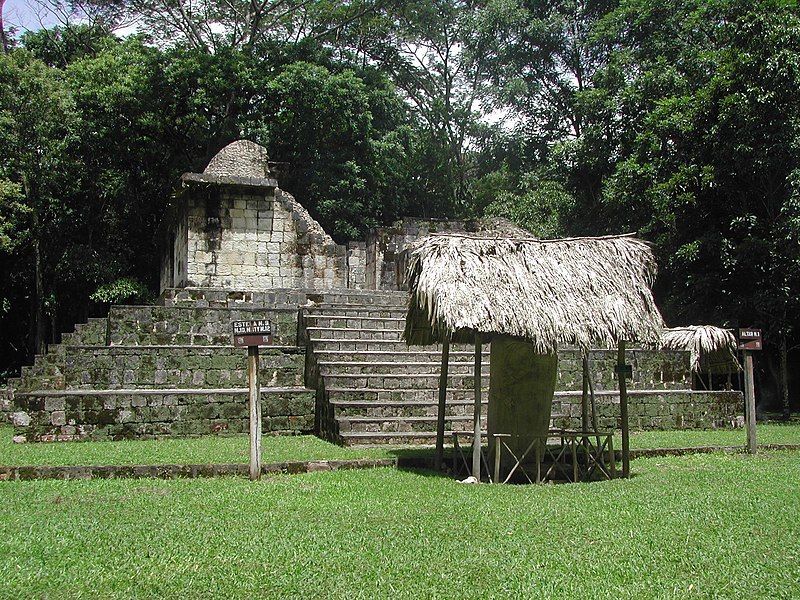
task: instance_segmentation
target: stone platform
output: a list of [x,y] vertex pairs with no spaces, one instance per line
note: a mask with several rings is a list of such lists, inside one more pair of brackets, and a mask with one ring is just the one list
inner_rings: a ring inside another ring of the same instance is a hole
[[[139,438],[247,432],[246,352],[231,347],[230,321],[245,319],[271,319],[277,324],[276,345],[260,352],[264,430],[268,434],[315,433],[342,444],[431,444],[435,435],[440,352],[439,347],[408,347],[401,339],[407,297],[405,292],[339,289],[325,291],[288,289],[247,292],[197,288],[166,289],[158,306],[112,306],[107,318],[90,320],[23,370],[22,378],[10,381],[3,401],[21,439],[33,441]],[[740,392],[700,392],[691,390],[688,353],[659,351],[628,350],[627,361],[633,365],[633,378],[629,383],[631,428],[636,429],[708,428],[734,425],[743,407]],[[451,346],[446,413],[447,432],[471,431],[474,381],[472,347]],[[577,351],[561,350],[552,422],[553,427],[577,428],[580,418],[581,357]],[[619,408],[614,371],[615,352],[593,351],[591,359],[600,428],[618,428]],[[484,358],[482,386],[488,389],[489,355],[488,346]]]
[[[379,292],[380,304],[324,302],[302,310],[300,328],[308,338],[306,384],[317,390],[318,433],[331,440],[349,445],[366,444],[432,444],[435,438],[438,384],[441,355],[441,347],[409,347],[401,340],[407,296],[402,293]],[[629,408],[631,429],[715,428],[735,426],[743,408],[742,395],[735,391],[700,392],[691,389],[689,354],[684,352],[630,349],[625,360],[633,366],[633,378],[629,382]],[[474,355],[471,346],[451,345],[445,419],[447,432],[469,433],[472,429],[474,374]],[[559,354],[557,390],[552,413],[552,427],[580,428],[582,365],[580,353],[575,350],[561,350]],[[619,398],[616,392],[616,351],[595,350],[590,355],[600,429],[619,428]],[[484,390],[488,391],[489,345],[484,347],[482,369]],[[487,403],[483,403],[484,430]]]

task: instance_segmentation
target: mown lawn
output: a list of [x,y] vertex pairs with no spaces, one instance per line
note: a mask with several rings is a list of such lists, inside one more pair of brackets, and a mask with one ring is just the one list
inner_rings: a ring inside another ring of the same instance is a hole
[[800,598],[800,451],[772,451],[757,456],[716,454],[634,460],[632,479],[588,484],[532,486],[469,486],[425,473],[387,469],[276,476],[254,484],[245,479],[44,481],[0,482],[0,597],[128,598],[271,597],[348,598],[512,598]]
[[[630,438],[631,448],[641,449],[654,448],[687,448],[703,446],[744,446],[746,442],[746,429],[718,429],[712,430],[643,431],[631,432]],[[757,428],[757,444],[800,444],[800,423],[794,422],[789,424],[775,423],[758,423]],[[615,448],[621,449],[621,438],[619,434],[615,436]]]
[[[12,427],[0,427],[0,465],[124,465],[139,464],[244,463],[249,460],[248,436],[223,437],[211,436],[196,438],[107,442],[72,442],[28,444],[12,444]],[[264,437],[262,441],[264,462],[281,462],[289,460],[368,458],[392,457],[398,454],[420,454],[419,450],[380,448],[343,448],[311,436],[291,437]],[[710,446],[743,446],[745,442],[745,431],[731,430],[632,432],[631,437],[631,448],[668,448]],[[800,444],[800,423],[788,424],[758,424],[759,444]],[[621,441],[617,435],[614,448],[621,449]]]
[[[6,426],[0,428],[0,465],[14,466],[25,465],[100,465],[246,463],[249,459],[249,439],[246,435],[229,437],[213,436],[151,440],[35,443],[17,444],[12,442],[13,428]],[[381,448],[344,448],[312,436],[264,436],[262,440],[262,460],[268,463],[295,460],[365,458],[382,458],[387,456],[386,450]]]

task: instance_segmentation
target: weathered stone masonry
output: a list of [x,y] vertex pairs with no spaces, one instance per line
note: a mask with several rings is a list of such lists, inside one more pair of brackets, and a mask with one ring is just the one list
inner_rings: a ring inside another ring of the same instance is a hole
[[[231,320],[270,319],[276,326],[275,346],[262,352],[261,365],[264,432],[277,434],[316,433],[344,443],[432,443],[435,427],[440,350],[406,346],[401,337],[407,299],[404,276],[408,244],[423,236],[442,231],[490,231],[497,236],[525,234],[507,221],[446,221],[406,219],[372,232],[365,241],[336,244],[296,200],[278,188],[269,171],[263,147],[247,142],[236,142],[218,153],[203,173],[185,174],[166,227],[166,241],[161,267],[161,296],[158,306],[112,306],[107,318],[91,320],[41,356],[0,394],[0,413],[10,414],[18,436],[31,441],[134,438],[239,433],[247,430],[246,354],[231,347]],[[638,429],[730,426],[743,411],[740,393],[691,391],[688,353],[630,350],[627,361],[633,365],[630,402],[631,426]],[[448,431],[471,430],[474,378],[472,348],[452,346],[446,416]],[[576,351],[560,351],[557,390],[552,412],[554,426],[576,428],[580,425],[581,358]],[[591,356],[600,428],[618,427],[619,412],[613,352],[595,351]]]

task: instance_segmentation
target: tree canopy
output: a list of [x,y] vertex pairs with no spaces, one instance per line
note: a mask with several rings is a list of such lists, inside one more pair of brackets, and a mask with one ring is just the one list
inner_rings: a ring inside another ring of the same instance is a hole
[[[503,215],[543,237],[635,231],[653,243],[661,267],[656,291],[668,323],[762,326],[770,352],[785,357],[800,340],[800,163],[800,11],[793,0],[490,0],[429,0],[413,4],[382,0],[165,3],[161,0],[46,0],[63,17],[61,26],[20,35],[5,29],[0,64],[0,257],[4,283],[0,307],[0,356],[13,370],[29,352],[128,291],[156,290],[155,232],[179,173],[199,169],[226,143],[243,136],[267,146],[272,159],[285,165],[283,183],[338,240],[351,239],[405,214],[440,217]],[[138,33],[121,37],[114,28],[133,24]]]

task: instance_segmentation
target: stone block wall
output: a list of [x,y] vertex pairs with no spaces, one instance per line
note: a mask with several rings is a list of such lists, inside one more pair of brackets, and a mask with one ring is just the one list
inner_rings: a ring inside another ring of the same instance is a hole
[[[76,347],[67,349],[64,378],[67,389],[113,389],[124,388],[147,389],[182,388],[216,388],[247,387],[246,350],[229,347],[199,347],[151,347],[144,350],[133,347]],[[302,386],[305,357],[301,349],[279,350],[264,347],[260,353],[260,380],[263,387],[283,387]]]
[[532,234],[501,218],[466,220],[451,220],[423,219],[406,217],[389,226],[376,229],[367,236],[366,245],[365,286],[369,289],[398,290],[406,289],[405,281],[407,247],[413,242],[428,235],[436,233],[466,233],[491,232],[499,236],[506,235],[528,236]]
[[[633,367],[633,375],[628,381],[628,388],[643,390],[676,389],[691,389],[691,374],[689,353],[679,351],[659,351],[636,349],[626,350],[625,362]],[[614,390],[618,389],[618,380],[614,369],[617,363],[617,351],[594,350],[589,353],[590,375],[595,391]],[[583,374],[581,353],[577,350],[564,349],[559,351],[558,376],[556,389],[567,391],[582,389]]]
[[161,291],[171,287],[215,287],[243,290],[260,290],[276,288],[300,288],[319,289],[348,288],[351,271],[354,287],[362,286],[364,263],[362,247],[355,245],[352,249],[335,243],[291,195],[277,188],[258,185],[205,185],[189,184],[180,197],[162,260],[161,275]]
[[[36,390],[93,389],[113,389],[130,388],[137,389],[247,387],[246,351],[228,346],[184,346],[180,347],[158,346],[141,347],[127,346],[68,346],[62,349],[62,356],[48,364],[41,376],[21,379],[15,386],[17,393]],[[305,356],[302,348],[283,348],[269,347],[261,350],[261,386],[303,386]]]
[[[649,390],[635,390],[628,393],[629,423],[631,431],[641,430],[702,429],[737,427],[741,423],[744,406],[742,393],[737,391]],[[572,392],[557,392],[552,409],[554,428],[581,429],[581,394]],[[617,393],[608,391],[596,394],[595,399],[599,429],[604,430],[621,429],[619,398]]]
[[225,187],[220,190],[213,189],[208,197],[197,195],[187,197],[188,223],[188,285],[203,287],[224,287],[230,289],[259,289],[305,287],[324,289],[347,286],[347,263],[346,248],[335,244],[291,196],[280,190]]
[[[163,390],[56,392],[16,396],[12,418],[21,441],[61,441],[123,439],[244,433],[248,431],[249,413],[246,390],[221,389],[201,391]],[[264,434],[297,434],[314,432],[314,393],[306,390],[274,389],[262,392],[262,422]]]
[[347,266],[348,278],[347,287],[351,289],[364,289],[366,286],[366,260],[367,250],[365,242],[348,242],[347,247]]
[[274,341],[275,345],[294,346],[297,342],[298,309],[294,307],[278,308],[261,308],[196,307],[188,306],[114,306],[110,308],[108,322],[108,343],[113,346],[145,346],[216,345],[223,346],[231,344],[231,322],[237,320],[267,319],[272,321],[275,327]]

